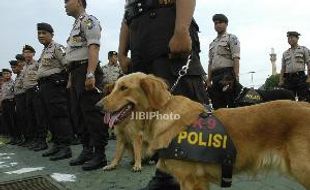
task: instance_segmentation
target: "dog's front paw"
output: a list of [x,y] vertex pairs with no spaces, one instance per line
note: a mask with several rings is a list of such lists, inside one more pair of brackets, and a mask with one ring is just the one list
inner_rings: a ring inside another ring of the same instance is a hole
[[142,166],[140,165],[135,165],[132,167],[132,171],[135,172],[141,172],[142,170]]
[[117,165],[115,164],[111,164],[106,166],[102,169],[105,171],[110,171],[116,169]]

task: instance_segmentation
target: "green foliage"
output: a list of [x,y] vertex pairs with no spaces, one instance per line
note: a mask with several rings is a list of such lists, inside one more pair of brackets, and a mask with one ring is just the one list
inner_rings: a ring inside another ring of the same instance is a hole
[[275,88],[276,87],[278,87],[279,80],[280,76],[280,74],[275,74],[277,75],[272,75],[266,79],[264,86],[265,86],[265,90],[271,90]]

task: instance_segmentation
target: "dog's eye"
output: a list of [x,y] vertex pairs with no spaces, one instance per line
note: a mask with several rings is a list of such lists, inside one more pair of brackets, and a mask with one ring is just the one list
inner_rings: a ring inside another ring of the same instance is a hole
[[122,91],[127,90],[129,88],[125,86],[121,86],[120,89]]

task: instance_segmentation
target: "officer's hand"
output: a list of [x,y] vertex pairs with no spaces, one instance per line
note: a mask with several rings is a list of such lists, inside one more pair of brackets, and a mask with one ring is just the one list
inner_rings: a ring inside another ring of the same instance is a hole
[[131,59],[124,55],[119,54],[118,56],[118,60],[122,69],[123,73],[127,73],[128,71],[129,66],[131,63]]
[[85,87],[86,91],[89,91],[95,89],[95,78],[86,78],[85,83]]
[[190,36],[189,31],[177,32],[175,30],[174,34],[170,40],[169,44],[170,54],[170,58],[182,56],[182,55],[187,57],[190,53],[192,49],[192,41]]
[[310,78],[309,75],[306,81],[309,85],[310,83]]

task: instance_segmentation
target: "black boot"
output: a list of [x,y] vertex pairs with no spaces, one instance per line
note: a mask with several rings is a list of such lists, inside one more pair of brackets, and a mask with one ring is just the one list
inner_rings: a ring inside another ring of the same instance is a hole
[[46,150],[48,147],[47,143],[43,141],[40,142],[36,144],[38,145],[36,147],[31,150],[33,150],[37,152],[38,151]]
[[105,148],[103,147],[95,147],[95,151],[94,155],[92,159],[88,161],[83,164],[82,169],[86,171],[91,170],[99,169],[107,165],[107,161],[105,153]]
[[16,139],[12,137],[11,139],[10,137],[10,139],[6,144],[14,145],[16,140],[14,140]]
[[32,141],[28,138],[25,138],[24,142],[20,144],[20,146],[25,147]]
[[53,161],[61,160],[69,158],[73,157],[72,156],[72,152],[70,146],[61,146],[60,148],[59,146],[59,151],[57,153],[50,157],[50,160]]
[[59,151],[59,149],[58,145],[54,144],[53,144],[52,148],[51,148],[42,154],[43,157],[46,157],[54,155]]
[[170,175],[160,171],[157,169],[155,173],[155,175],[147,185],[147,186],[139,190],[180,190],[180,187],[176,180],[171,176]]
[[36,139],[34,140],[30,143],[28,144],[30,145],[26,146],[29,150],[31,150],[36,147],[37,143],[37,140]]
[[25,142],[26,140],[22,138],[18,144],[15,145],[19,146],[22,146]]
[[15,145],[19,146],[19,143],[20,145],[23,141],[23,138],[22,137],[18,137],[16,141],[16,144]]
[[90,160],[93,158],[93,147],[85,146],[83,146],[83,149],[79,156],[75,159],[71,160],[69,163],[70,166],[74,166],[81,165]]

